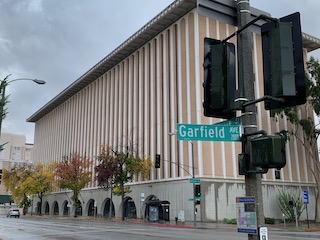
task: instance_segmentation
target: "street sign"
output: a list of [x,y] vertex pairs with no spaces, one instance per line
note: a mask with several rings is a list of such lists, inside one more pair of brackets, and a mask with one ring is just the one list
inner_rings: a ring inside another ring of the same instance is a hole
[[200,179],[196,178],[191,178],[190,180],[189,178],[189,183],[200,184]]
[[234,118],[227,120],[215,123],[212,125],[219,125],[230,126],[239,125],[241,124],[240,119],[240,117],[235,117],[237,118]]
[[305,190],[303,192],[303,203],[305,204],[309,204],[309,201],[308,192],[309,191]]
[[240,141],[240,137],[241,133],[240,129],[240,125],[211,125],[191,124],[177,124],[178,134],[178,140],[211,141]]
[[189,198],[188,201],[200,200],[204,200],[203,199],[202,197],[196,197],[195,199],[193,198]]

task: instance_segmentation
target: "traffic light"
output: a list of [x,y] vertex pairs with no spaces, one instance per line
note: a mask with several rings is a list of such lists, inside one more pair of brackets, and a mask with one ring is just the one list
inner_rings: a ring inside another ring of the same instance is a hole
[[234,44],[222,42],[219,40],[204,38],[204,61],[203,65],[204,69],[204,80],[203,84],[204,90],[204,100],[203,104],[204,110],[204,115],[208,117],[215,117],[219,118],[230,119],[235,117],[235,112],[233,109],[235,96],[236,82],[235,48]]
[[265,103],[265,109],[269,110],[299,105],[306,103],[306,92],[302,40],[300,17],[300,13],[295,13],[285,17],[280,18],[278,22],[269,22],[262,25],[261,30],[262,39],[263,61],[264,83],[264,95],[268,95],[274,97],[284,99],[284,102],[267,100]]
[[195,189],[194,196],[196,198],[200,198],[201,196],[201,188],[200,184],[196,184],[198,185],[195,185]]
[[268,136],[264,136],[256,138],[250,140],[251,144],[250,153],[250,161],[252,166],[256,167],[267,168],[267,169],[272,168],[281,169],[286,165],[285,144],[285,140],[282,136],[278,135],[272,135]]
[[160,168],[160,154],[156,154],[155,164],[155,168]]

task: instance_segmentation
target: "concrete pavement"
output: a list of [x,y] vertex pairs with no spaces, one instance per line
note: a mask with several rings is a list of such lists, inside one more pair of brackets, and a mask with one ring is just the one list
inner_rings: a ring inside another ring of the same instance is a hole
[[[82,220],[93,221],[104,222],[102,221],[109,222],[116,222],[119,224],[123,223],[124,224],[136,224],[149,225],[159,227],[183,228],[192,229],[194,228],[199,229],[210,229],[224,231],[237,232],[237,225],[221,223],[209,222],[197,222],[195,227],[193,222],[188,221],[182,222],[177,222],[173,221],[167,222],[149,222],[143,219],[130,219],[123,221],[116,219],[109,220],[104,218],[96,217],[97,218],[91,217],[78,217],[73,220]],[[268,231],[283,232],[302,232],[300,233],[307,232],[305,233],[311,232],[315,232],[320,234],[320,223],[313,223],[313,222],[309,224],[309,229],[306,222],[300,221],[298,229],[294,223],[286,223],[286,225],[282,224],[284,223],[268,224],[264,225],[268,228]],[[74,218],[70,216],[64,217],[66,216],[61,216],[45,215],[39,216],[35,215],[31,216],[30,215],[20,216],[23,218],[57,218],[62,219],[66,218],[70,219]]]

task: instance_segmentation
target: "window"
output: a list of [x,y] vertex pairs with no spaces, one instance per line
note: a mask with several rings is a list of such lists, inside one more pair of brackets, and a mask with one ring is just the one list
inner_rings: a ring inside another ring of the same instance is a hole
[[31,148],[27,148],[26,146],[25,151],[25,159],[23,160],[27,160],[25,161],[30,160],[31,160]]
[[21,160],[22,152],[22,147],[12,146],[11,149],[11,160]]
[[281,179],[281,174],[280,170],[275,170],[275,179]]

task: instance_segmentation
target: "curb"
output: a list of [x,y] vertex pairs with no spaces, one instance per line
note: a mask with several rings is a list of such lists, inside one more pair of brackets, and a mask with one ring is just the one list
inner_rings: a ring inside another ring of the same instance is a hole
[[[193,229],[198,228],[190,225],[184,225],[164,223],[158,223],[148,222],[130,221],[119,221],[105,220],[101,220],[103,221],[117,223],[121,224],[122,223],[129,224],[144,225],[158,227],[169,227],[174,228],[189,229]],[[200,226],[199,228],[201,228]]]

